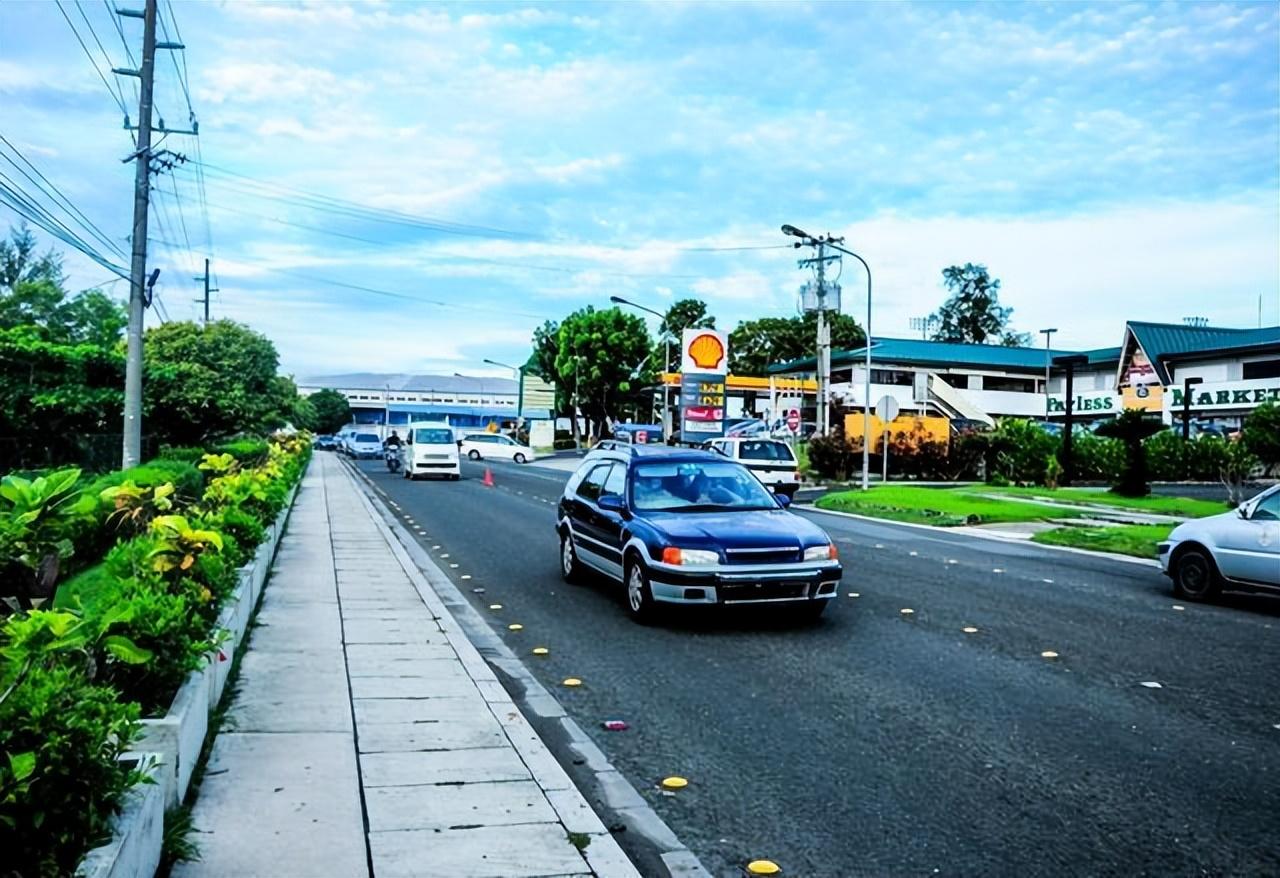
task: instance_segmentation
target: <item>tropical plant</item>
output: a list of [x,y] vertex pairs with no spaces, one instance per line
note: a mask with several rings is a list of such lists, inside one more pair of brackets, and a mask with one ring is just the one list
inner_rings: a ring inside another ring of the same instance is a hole
[[140,487],[130,480],[120,485],[107,488],[100,493],[101,500],[112,508],[107,520],[108,524],[132,536],[145,532],[156,517],[173,509],[175,488],[170,482],[150,488]]
[[932,338],[937,341],[1016,346],[1029,344],[1030,339],[1027,334],[1014,332],[1009,326],[1013,309],[999,305],[1000,280],[990,277],[986,265],[966,263],[962,266],[952,265],[942,270],[943,282],[951,296],[933,316],[939,324]]
[[1103,423],[1097,430],[1097,435],[1118,439],[1125,445],[1125,463],[1118,479],[1110,490],[1122,496],[1139,497],[1150,493],[1147,470],[1147,457],[1144,441],[1162,430],[1163,426],[1159,421],[1146,416],[1145,412],[1137,409],[1128,409],[1116,417]]
[[1224,456],[1220,466],[1219,476],[1228,493],[1227,503],[1232,506],[1238,506],[1245,498],[1245,483],[1255,469],[1259,467],[1260,462],[1257,457],[1243,441],[1227,441]]
[[1244,421],[1241,433],[1241,440],[1249,451],[1256,456],[1268,475],[1273,474],[1280,465],[1280,402],[1267,402],[1255,408]]
[[845,481],[856,465],[860,465],[861,455],[861,443],[855,444],[849,440],[845,433],[842,423],[838,420],[828,434],[816,436],[809,441],[808,452],[811,468],[817,473],[835,481]]
[[193,528],[183,515],[168,515],[155,518],[151,523],[151,531],[158,539],[149,554],[155,572],[164,574],[176,570],[187,571],[191,569],[202,554],[209,551],[220,551],[223,547],[223,537],[214,530]]
[[[802,316],[770,317],[741,322],[729,335],[730,369],[736,375],[764,376],[770,366],[816,355],[817,312],[809,312]],[[833,350],[852,350],[863,346],[865,339],[863,328],[848,314],[827,314]]]
[[80,474],[79,469],[66,469],[30,480],[11,475],[0,480],[0,566],[0,613],[6,608],[30,609],[36,601],[52,597],[63,561],[74,553],[74,544],[70,534],[76,524],[92,514],[94,501],[80,492],[77,485]]
[[1049,458],[1053,454],[1058,441],[1036,424],[1026,419],[1007,418],[1000,421],[995,431],[989,435],[988,478],[998,473],[1016,485],[1032,485],[1041,483],[1045,477]]

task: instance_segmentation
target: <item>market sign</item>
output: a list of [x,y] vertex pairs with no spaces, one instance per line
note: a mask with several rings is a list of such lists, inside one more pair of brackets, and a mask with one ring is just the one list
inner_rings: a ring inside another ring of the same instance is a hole
[[682,362],[680,404],[682,429],[687,441],[694,439],[703,440],[723,436],[724,430],[728,352],[728,342],[726,333],[705,329],[685,329],[682,339]]
[[[1251,409],[1266,402],[1280,402],[1280,378],[1266,378],[1228,382],[1204,383],[1190,387],[1190,408],[1192,412]],[[1184,406],[1184,389],[1182,385],[1170,385],[1165,394],[1165,410],[1175,414],[1181,412]]]

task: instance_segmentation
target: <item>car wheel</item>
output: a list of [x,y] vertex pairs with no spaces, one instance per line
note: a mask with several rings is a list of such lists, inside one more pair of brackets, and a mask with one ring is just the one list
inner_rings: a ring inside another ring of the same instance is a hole
[[625,597],[627,611],[632,620],[641,624],[648,624],[654,619],[655,608],[647,573],[643,564],[633,558],[626,566],[624,579],[626,592]]
[[561,534],[560,547],[560,562],[562,578],[567,582],[576,584],[581,582],[583,578],[581,565],[578,560],[573,542],[567,530]]
[[449,477],[450,480],[455,481],[459,481],[461,477],[460,474],[451,474]]
[[1205,550],[1193,548],[1181,552],[1176,559],[1173,572],[1174,591],[1177,596],[1194,601],[1206,600],[1217,594],[1221,585],[1219,575],[1211,556]]
[[527,459],[523,453],[518,452],[514,455],[513,459],[516,464],[525,464],[527,461]]
[[473,461],[477,461],[481,459],[481,453],[477,450],[473,449],[468,452],[468,458]]

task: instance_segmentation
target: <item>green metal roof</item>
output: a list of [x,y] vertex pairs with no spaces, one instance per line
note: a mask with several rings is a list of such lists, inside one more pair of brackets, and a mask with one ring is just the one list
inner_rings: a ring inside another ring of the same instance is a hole
[[1170,380],[1165,362],[1251,348],[1280,348],[1280,326],[1246,329],[1190,326],[1183,324],[1172,324],[1129,321],[1126,327],[1142,347],[1162,381],[1167,384]]
[[[1045,367],[1046,348],[956,343],[911,339],[873,338],[871,347],[873,363],[933,366],[955,366],[1011,370],[1042,373]],[[769,373],[813,372],[816,368],[816,358],[810,357],[770,367]],[[856,350],[832,352],[832,366],[856,365],[865,359],[865,347]],[[1076,352],[1053,349],[1047,352],[1051,356],[1059,356]],[[1105,349],[1114,352],[1114,359],[1118,359],[1118,349]]]

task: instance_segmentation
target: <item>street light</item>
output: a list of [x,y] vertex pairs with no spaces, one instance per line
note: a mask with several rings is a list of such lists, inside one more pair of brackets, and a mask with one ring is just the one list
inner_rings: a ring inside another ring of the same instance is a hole
[[1051,364],[1052,357],[1050,340],[1052,335],[1058,331],[1057,328],[1048,328],[1038,331],[1045,336],[1046,351],[1045,366],[1045,383],[1044,388],[1045,398],[1045,417],[1047,422],[1050,413],[1049,388]]
[[793,225],[785,224],[780,227],[783,234],[801,239],[794,246],[823,244],[858,260],[865,269],[867,280],[867,306],[865,332],[865,354],[863,448],[862,488],[865,492],[869,487],[869,455],[871,391],[871,357],[872,337],[871,332],[872,300],[872,275],[868,264],[859,254],[838,245],[842,238],[833,239],[829,234],[821,239],[814,238]]
[[1088,364],[1088,357],[1080,354],[1053,357],[1053,364],[1066,369],[1065,386],[1065,421],[1063,430],[1062,461],[1062,472],[1060,483],[1063,487],[1071,485],[1074,470],[1073,449],[1073,421],[1074,371],[1076,366]]
[[523,367],[517,367],[487,358],[482,361],[486,364],[492,365],[512,370],[517,379],[518,386],[517,393],[517,428],[522,427],[523,394],[524,372]]
[[1190,421],[1191,391],[1192,387],[1203,383],[1203,377],[1186,377],[1183,382],[1182,438],[1184,443],[1189,441]]
[[[664,438],[668,438],[672,435],[669,389],[666,376],[670,374],[670,345],[664,341],[663,409],[663,426]],[[666,315],[655,310],[615,295],[609,298],[612,303],[631,307],[648,313],[658,317],[662,322],[661,326],[665,326]],[[664,333],[669,335],[669,326]]]

